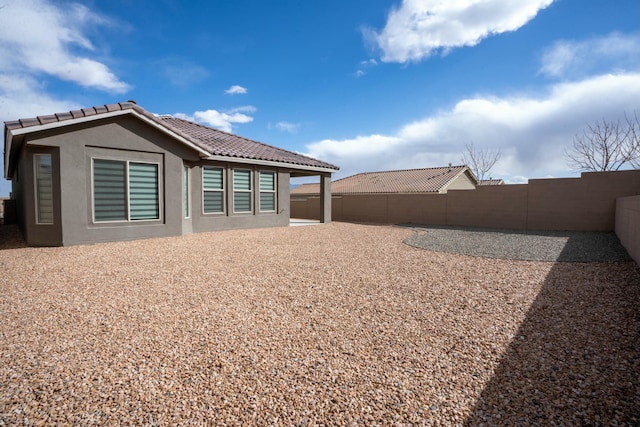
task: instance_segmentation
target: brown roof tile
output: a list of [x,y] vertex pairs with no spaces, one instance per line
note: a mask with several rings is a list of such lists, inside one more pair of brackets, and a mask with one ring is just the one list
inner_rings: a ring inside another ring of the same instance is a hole
[[59,121],[56,115],[48,115],[44,116],[40,116],[38,117],[37,118],[40,124],[45,124]]
[[97,114],[95,108],[84,108],[81,110],[85,117],[86,116],[92,116]]
[[336,166],[296,153],[269,145],[188,121],[170,116],[160,116],[159,119],[167,128],[171,129],[212,154],[214,156],[234,157],[258,160],[270,161],[338,170]]
[[69,112],[71,114],[73,118],[78,118],[83,117],[85,116],[82,110],[73,110]]
[[[361,173],[331,182],[331,194],[361,194],[384,193],[437,193],[445,190],[448,185],[457,177],[468,170],[468,166],[453,166],[449,167],[442,167],[406,170],[374,172]],[[319,184],[304,184],[290,191],[292,195],[299,194],[319,194]]]
[[21,125],[21,127],[27,127],[40,125],[40,122],[38,118],[28,118],[26,119],[20,119],[19,121]]
[[70,120],[74,118],[74,116],[70,113],[72,112],[61,112],[63,113],[58,113],[55,115],[58,121]]
[[21,124],[20,120],[15,120],[11,121],[6,121],[5,123],[5,127],[10,130],[21,128],[22,128],[22,124]]

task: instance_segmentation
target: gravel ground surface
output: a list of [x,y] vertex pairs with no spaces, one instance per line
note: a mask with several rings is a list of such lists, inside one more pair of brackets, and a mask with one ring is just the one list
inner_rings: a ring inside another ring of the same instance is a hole
[[0,250],[0,425],[173,425],[177,424],[258,425],[634,425],[640,424],[640,268],[633,262],[603,263],[558,263],[489,259],[427,251],[401,243],[414,232],[396,227],[333,223],[328,225],[203,233],[171,238],[59,248],[20,248]]
[[414,225],[401,225],[416,231],[404,241],[412,246],[435,251],[493,258],[539,261],[580,262],[615,262],[632,260],[614,232],[527,231],[450,227],[437,227]]

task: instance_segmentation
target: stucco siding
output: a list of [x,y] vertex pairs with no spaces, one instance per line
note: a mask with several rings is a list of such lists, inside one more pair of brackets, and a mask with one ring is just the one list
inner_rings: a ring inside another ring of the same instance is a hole
[[[247,214],[235,214],[227,210],[224,215],[206,215],[202,213],[202,165],[215,163],[200,160],[197,152],[131,116],[123,116],[51,130],[28,136],[18,164],[19,179],[13,181],[14,193],[19,209],[18,217],[23,219],[22,227],[28,245],[68,245],[180,235],[201,231],[289,225],[289,170],[228,163],[222,165],[229,175],[234,167],[253,170],[253,210]],[[95,159],[143,163],[157,165],[158,176],[159,218],[150,220],[101,222],[94,220],[94,210],[92,179]],[[53,225],[38,225],[35,221],[33,166],[32,156],[36,152],[53,153],[54,190],[56,211]],[[274,171],[277,177],[276,212],[260,212],[258,173],[262,170]],[[183,165],[190,166],[190,218],[184,218],[183,201]],[[231,197],[231,191],[227,191],[226,197]]]
[[[192,198],[191,225],[193,232],[200,232],[247,228],[283,226],[287,226],[289,222],[290,205],[289,190],[290,174],[288,170],[241,164],[201,161],[191,167]],[[205,213],[203,208],[202,189],[202,171],[205,166],[219,167],[223,169],[225,178],[225,207],[223,213]],[[252,212],[243,213],[233,212],[233,169],[251,170],[252,180]],[[261,212],[259,206],[259,186],[258,175],[260,171],[275,172],[277,189],[276,196],[276,212]]]
[[471,190],[476,188],[476,184],[474,182],[467,173],[463,173],[452,181],[444,190],[445,193],[451,190]]

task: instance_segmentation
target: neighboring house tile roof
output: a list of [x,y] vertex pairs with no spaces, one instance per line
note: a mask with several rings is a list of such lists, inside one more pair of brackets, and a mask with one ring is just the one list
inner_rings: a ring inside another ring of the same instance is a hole
[[[361,173],[331,182],[331,194],[360,194],[383,193],[438,193],[446,191],[448,185],[461,175],[467,173],[472,181],[477,181],[467,166],[457,166],[404,170]],[[319,194],[319,184],[303,184],[291,191],[291,195],[314,194]]]
[[76,122],[97,119],[102,115],[108,116],[123,113],[134,112],[160,126],[169,132],[182,138],[197,148],[203,154],[213,157],[225,157],[250,160],[257,160],[288,164],[323,169],[332,172],[339,170],[337,166],[296,153],[188,121],[169,116],[158,116],[147,111],[132,101],[114,104],[110,104],[55,114],[5,122],[5,144],[7,144],[7,135],[16,131],[33,127],[37,127],[56,124],[65,125],[66,120],[71,124]]
[[478,181],[478,185],[484,186],[499,185],[504,185],[505,183],[503,179],[489,179],[487,180],[482,180]]

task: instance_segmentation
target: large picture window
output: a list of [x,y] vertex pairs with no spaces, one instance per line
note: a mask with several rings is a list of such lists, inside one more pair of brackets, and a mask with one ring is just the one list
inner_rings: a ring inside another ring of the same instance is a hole
[[93,159],[93,180],[94,218],[96,222],[113,221],[131,221],[159,219],[160,210],[159,199],[158,165],[153,163],[128,162],[112,160]]
[[251,170],[233,169],[233,194],[234,212],[252,212],[252,195]]
[[224,213],[224,170],[221,168],[203,167],[203,209],[204,213]]
[[53,185],[52,162],[52,158],[51,154],[35,154],[34,161],[35,165],[35,184],[36,206],[36,222],[39,224],[53,224]]
[[276,187],[275,172],[259,171],[259,187],[260,195],[259,200],[261,212],[269,212],[276,211]]

